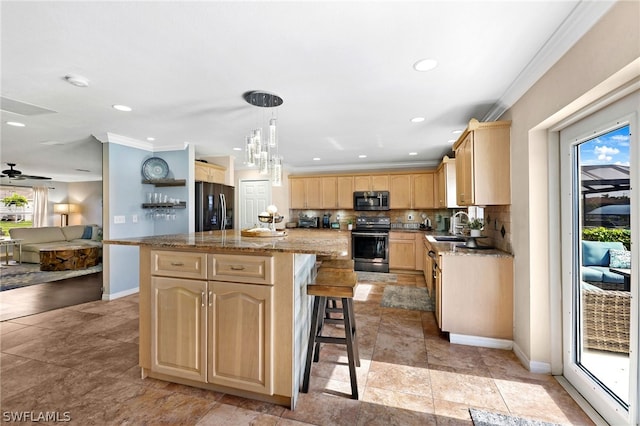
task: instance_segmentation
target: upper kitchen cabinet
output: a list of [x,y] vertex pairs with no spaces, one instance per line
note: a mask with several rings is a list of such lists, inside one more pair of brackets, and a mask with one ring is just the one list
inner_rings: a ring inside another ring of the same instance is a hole
[[290,188],[290,208],[294,209],[323,208],[322,195],[323,195],[322,186],[322,179],[318,177],[294,177],[290,176],[289,180]]
[[328,176],[321,178],[322,194],[322,208],[331,209],[353,209],[353,193],[354,191],[353,176]]
[[390,209],[407,209],[434,208],[434,176],[433,172],[426,172],[422,173],[402,174],[393,174],[389,175]]
[[455,163],[456,179],[457,205],[462,206],[507,205],[511,203],[510,194],[510,121],[502,121],[481,123],[472,118],[467,128],[460,136],[454,145],[456,159]]
[[390,191],[389,175],[355,175],[354,178],[354,191]]
[[456,160],[445,156],[439,166],[436,172],[436,208],[458,208],[456,197]]
[[200,161],[195,161],[194,171],[195,177],[195,181],[225,184],[225,176],[226,168],[222,166],[217,165],[208,163],[204,163]]

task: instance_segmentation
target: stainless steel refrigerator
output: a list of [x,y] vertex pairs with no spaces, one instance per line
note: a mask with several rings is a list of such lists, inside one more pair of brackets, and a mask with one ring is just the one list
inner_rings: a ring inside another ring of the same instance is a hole
[[195,189],[195,207],[196,211],[195,232],[228,229],[233,229],[233,224],[234,196],[235,188],[231,186],[204,182],[196,182]]

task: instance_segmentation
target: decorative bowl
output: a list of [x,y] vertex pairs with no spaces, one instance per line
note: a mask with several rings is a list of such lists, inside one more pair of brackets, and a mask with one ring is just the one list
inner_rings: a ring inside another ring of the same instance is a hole
[[284,216],[277,215],[275,218],[271,215],[258,215],[258,218],[260,222],[265,223],[281,223],[284,218]]

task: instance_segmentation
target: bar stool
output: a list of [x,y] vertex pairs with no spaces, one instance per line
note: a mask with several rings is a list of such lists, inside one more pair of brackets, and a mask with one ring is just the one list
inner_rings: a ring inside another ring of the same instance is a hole
[[[353,271],[355,264],[353,259],[341,258],[321,258],[318,263],[318,271],[337,270],[346,270]],[[337,305],[337,298],[328,298],[326,307],[325,312],[326,313],[325,318],[331,318],[330,313],[337,313],[342,311]]]
[[[357,274],[352,270],[325,270],[321,268],[314,283],[307,285],[307,294],[314,297],[312,318],[302,389],[302,393],[308,393],[312,357],[314,362],[318,362],[321,343],[339,344],[346,345],[352,393],[350,398],[358,399],[357,379],[355,367],[360,366],[355,319],[353,307],[353,299],[357,282]],[[338,337],[322,336],[323,323],[344,323],[345,337]],[[342,306],[342,318],[325,318],[328,298],[340,299]]]

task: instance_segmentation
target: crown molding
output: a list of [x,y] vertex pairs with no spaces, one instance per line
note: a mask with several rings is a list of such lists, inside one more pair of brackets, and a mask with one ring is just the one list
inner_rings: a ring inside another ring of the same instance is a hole
[[551,67],[561,59],[582,36],[587,33],[604,14],[614,5],[616,1],[580,1],[510,85],[505,92],[496,102],[482,120],[486,122],[497,120],[523,96]]

